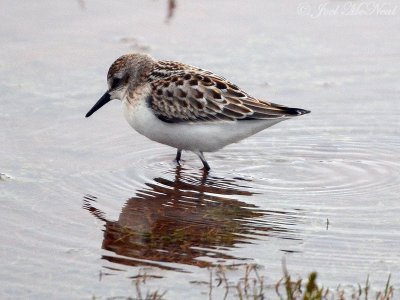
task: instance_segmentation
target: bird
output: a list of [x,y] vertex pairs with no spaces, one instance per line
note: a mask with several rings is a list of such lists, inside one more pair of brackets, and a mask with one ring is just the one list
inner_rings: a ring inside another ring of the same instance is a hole
[[137,132],[154,141],[177,149],[175,161],[180,165],[182,150],[190,151],[196,154],[203,164],[203,169],[208,172],[211,168],[205,157],[203,152],[214,152],[232,143],[238,142],[284,120],[309,113],[309,110],[295,108],[273,103],[253,97],[243,90],[223,77],[205,69],[174,61],[158,60],[147,54],[141,53],[130,53],[121,56],[113,62],[108,71],[107,78],[108,89],[87,113],[85,117],[89,117],[109,101],[117,99],[121,101],[123,113],[127,121]]

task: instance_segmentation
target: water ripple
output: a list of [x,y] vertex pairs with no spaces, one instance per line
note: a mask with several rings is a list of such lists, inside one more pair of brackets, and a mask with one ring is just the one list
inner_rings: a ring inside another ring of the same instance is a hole
[[[297,145],[296,143],[276,142],[272,145],[262,141],[257,141],[257,147],[253,147],[251,142],[247,148],[241,148],[239,152],[232,152],[224,155],[234,161],[238,158],[237,171],[258,174],[257,183],[260,190],[266,190],[284,193],[299,193],[341,195],[364,195],[373,191],[377,193],[389,190],[400,184],[400,171],[399,154],[392,148],[377,144],[372,147],[368,144],[346,142],[335,145],[319,145],[314,143]],[[270,153],[266,156],[259,153],[259,149],[263,149],[263,143]],[[245,161],[238,156],[245,157]]]

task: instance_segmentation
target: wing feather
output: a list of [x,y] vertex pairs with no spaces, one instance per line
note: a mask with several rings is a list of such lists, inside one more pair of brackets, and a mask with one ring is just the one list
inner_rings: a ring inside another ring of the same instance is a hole
[[284,118],[305,113],[300,110],[256,99],[252,97],[235,85],[223,78],[208,71],[185,65],[179,64],[179,68],[169,76],[167,75],[170,70],[165,69],[161,72],[160,69],[153,70],[159,74],[165,74],[161,79],[159,75],[153,76],[152,87],[152,95],[149,103],[156,116],[160,119],[166,122],[213,122],[251,120],[258,120],[276,118]]

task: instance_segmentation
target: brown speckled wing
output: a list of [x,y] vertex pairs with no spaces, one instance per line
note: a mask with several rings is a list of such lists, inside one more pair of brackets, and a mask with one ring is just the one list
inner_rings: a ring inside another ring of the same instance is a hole
[[234,121],[277,118],[302,114],[299,110],[279,105],[258,100],[250,96],[235,85],[220,77],[208,71],[180,64],[178,69],[175,65],[173,74],[168,68],[172,62],[165,62],[166,66],[161,66],[153,71],[152,89],[152,93],[149,104],[157,117],[163,121],[172,123],[181,122],[194,122],[205,121],[209,122],[228,121]]

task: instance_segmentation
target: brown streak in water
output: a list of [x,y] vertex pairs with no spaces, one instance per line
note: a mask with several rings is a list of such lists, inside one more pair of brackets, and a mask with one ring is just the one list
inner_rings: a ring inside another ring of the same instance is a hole
[[172,18],[174,14],[176,7],[176,0],[168,0],[168,11],[166,19],[166,23],[168,23]]

